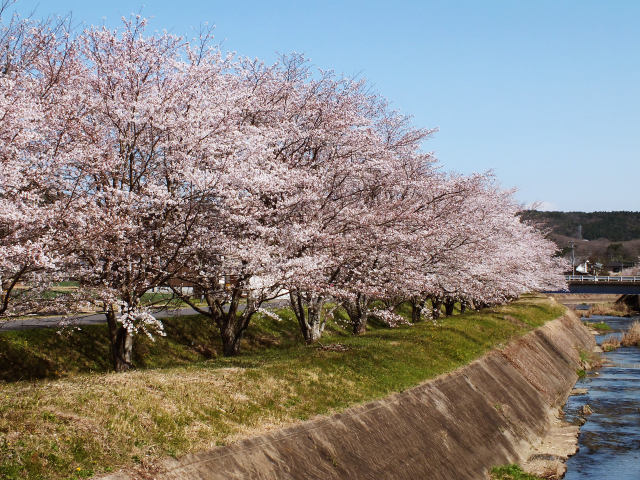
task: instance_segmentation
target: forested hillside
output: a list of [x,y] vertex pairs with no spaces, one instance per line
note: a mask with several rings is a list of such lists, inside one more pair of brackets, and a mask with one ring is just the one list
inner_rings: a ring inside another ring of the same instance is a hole
[[605,212],[578,212],[540,211],[531,210],[523,212],[523,218],[544,224],[556,235],[578,238],[579,225],[582,225],[582,238],[588,240],[605,238],[613,242],[623,242],[640,238],[640,212],[625,211]]

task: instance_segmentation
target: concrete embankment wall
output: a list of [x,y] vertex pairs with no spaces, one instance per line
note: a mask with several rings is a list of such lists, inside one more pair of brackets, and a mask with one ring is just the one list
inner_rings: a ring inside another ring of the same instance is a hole
[[[579,350],[591,350],[594,344],[593,338],[573,314],[568,314],[510,343],[505,349],[493,351],[473,363],[399,394],[353,408],[334,416],[318,418],[289,428],[245,440],[236,444],[166,462],[163,472],[153,476],[162,480],[231,479],[482,479],[491,466],[522,461],[531,446],[548,428],[551,412],[562,404],[577,379],[576,370],[580,368]],[[124,475],[111,475],[111,479],[131,478]]]

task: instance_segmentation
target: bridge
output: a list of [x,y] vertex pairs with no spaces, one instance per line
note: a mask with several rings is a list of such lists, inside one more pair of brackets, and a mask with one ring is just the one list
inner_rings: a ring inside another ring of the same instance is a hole
[[640,294],[640,276],[606,276],[584,275],[567,275],[566,278],[569,288],[569,293],[586,293],[609,294],[630,294],[635,295]]

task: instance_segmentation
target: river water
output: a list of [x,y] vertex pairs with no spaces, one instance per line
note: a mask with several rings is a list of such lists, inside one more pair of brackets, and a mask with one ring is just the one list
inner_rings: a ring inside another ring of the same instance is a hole
[[[564,410],[567,420],[577,422],[581,416],[580,411],[584,404],[589,404],[594,413],[586,417],[586,422],[581,428],[579,439],[579,451],[568,460],[565,480],[640,480],[640,347],[625,347],[604,354],[606,362],[602,368],[588,373],[586,377],[578,381],[575,388],[586,388],[589,392],[585,395],[570,396]],[[623,318],[594,316],[587,320],[594,322],[604,321],[612,327],[613,331],[605,335],[598,335],[595,340],[599,343],[609,335],[619,335],[637,318]]]

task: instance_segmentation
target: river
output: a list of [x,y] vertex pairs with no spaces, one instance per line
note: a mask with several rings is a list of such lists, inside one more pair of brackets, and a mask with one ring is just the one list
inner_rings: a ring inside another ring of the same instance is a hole
[[[565,480],[633,480],[640,480],[640,347],[623,347],[615,351],[605,353],[606,364],[601,368],[591,372],[576,384],[576,388],[587,388],[587,394],[571,396],[564,409],[567,420],[577,422],[581,416],[580,410],[584,404],[589,404],[594,413],[586,417],[586,422],[581,428],[579,439],[579,451],[568,460]],[[594,322],[604,321],[613,328],[612,332],[595,337],[598,344],[609,335],[618,335],[639,317],[629,318],[594,316],[587,320]]]

